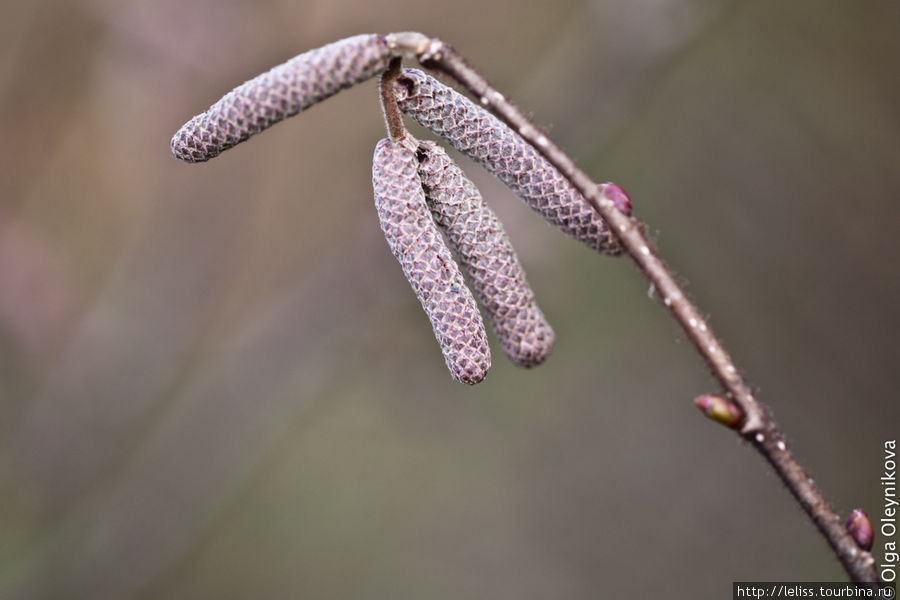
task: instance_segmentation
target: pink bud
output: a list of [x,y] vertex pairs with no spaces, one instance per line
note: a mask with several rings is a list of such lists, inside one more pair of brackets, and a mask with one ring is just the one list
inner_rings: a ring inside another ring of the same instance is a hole
[[874,537],[874,533],[870,522],[865,512],[861,509],[854,509],[851,513],[847,520],[846,526],[848,531],[860,547],[867,551],[871,549]]
[[611,182],[605,182],[598,185],[598,190],[615,205],[618,210],[627,216],[630,216],[632,212],[632,207],[630,199],[626,192],[622,188],[616,184]]
[[736,429],[740,426],[744,419],[743,411],[733,402],[720,396],[708,394],[695,398],[694,403],[706,416],[732,429]]

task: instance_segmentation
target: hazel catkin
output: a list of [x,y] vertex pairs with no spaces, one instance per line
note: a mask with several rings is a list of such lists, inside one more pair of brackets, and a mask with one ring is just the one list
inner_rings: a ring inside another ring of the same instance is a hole
[[482,381],[490,365],[491,358],[484,325],[475,300],[430,214],[418,172],[418,162],[415,143],[408,139],[394,141],[384,138],[376,146],[373,164],[373,183],[375,203],[380,224],[391,251],[399,262],[406,277],[428,316],[452,377],[462,383],[473,384]]
[[557,169],[520,136],[500,120],[461,94],[418,69],[405,69],[393,85],[399,108],[419,123],[483,166],[505,184],[535,211],[557,228],[599,252],[607,254],[621,254],[621,248],[605,222],[589,203],[565,178]]
[[344,39],[301,54],[244,83],[228,93],[206,111],[192,118],[171,139],[171,150],[175,157],[188,162],[206,161],[274,124],[303,110],[327,98],[341,90],[366,80],[381,72],[387,67],[392,52],[383,37],[375,34],[364,34]]
[[526,279],[524,271],[499,219],[484,201],[476,187],[440,146],[433,142],[423,141],[419,145],[419,172],[425,191],[427,201],[435,221],[444,231],[483,308],[504,352],[515,365],[529,368],[542,363],[552,350],[555,334],[536,303],[534,294]]

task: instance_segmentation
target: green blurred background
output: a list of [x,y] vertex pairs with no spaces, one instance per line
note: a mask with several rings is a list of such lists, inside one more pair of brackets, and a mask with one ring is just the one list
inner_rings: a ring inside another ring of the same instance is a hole
[[239,83],[300,52],[355,33],[418,30],[450,41],[597,178],[623,184],[665,255],[783,427],[791,445],[842,515],[859,506],[880,517],[882,443],[897,436],[898,204],[900,189],[900,3],[890,0],[720,2],[699,0],[373,2],[210,0],[15,0],[0,7],[0,339],[0,599],[236,598],[725,598],[733,580],[841,580],[844,574],[824,543],[764,462],[730,432],[703,419],[690,400],[716,386],[628,261],[599,257],[545,225],[499,184],[470,163],[463,163],[504,220],[559,340],[551,360],[534,371],[517,370],[495,349],[494,366],[485,383],[471,388],[450,381],[428,323],[380,234],[371,197],[371,150],[384,133],[373,82],[353,88],[203,165],[181,164],[169,155],[168,140],[181,124]]

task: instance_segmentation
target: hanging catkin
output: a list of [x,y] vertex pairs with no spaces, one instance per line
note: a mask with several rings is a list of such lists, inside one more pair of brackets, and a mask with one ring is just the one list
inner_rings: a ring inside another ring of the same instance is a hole
[[428,203],[435,221],[446,233],[460,264],[467,274],[505,354],[517,365],[528,368],[538,365],[549,355],[555,338],[554,333],[535,301],[534,294],[526,279],[524,271],[499,219],[486,204],[475,186],[440,146],[432,142],[424,141],[419,144],[419,170]]
[[376,146],[373,165],[373,183],[375,203],[380,223],[387,242],[430,320],[453,379],[469,384],[481,382],[490,366],[490,354],[483,322],[474,298],[430,214],[418,172],[418,162],[415,144],[407,139],[395,142],[384,138]]
[[400,109],[422,125],[483,166],[497,177],[534,210],[562,231],[602,253],[619,254],[621,249],[602,218],[575,188],[540,154],[504,123],[462,95],[419,70],[405,68],[393,86]]
[[191,119],[176,133],[171,142],[172,153],[178,158],[190,162],[206,161],[277,122],[293,115],[325,99],[341,90],[371,78],[385,69],[392,53],[382,35],[366,34],[347,38],[299,55],[235,88],[204,112]]

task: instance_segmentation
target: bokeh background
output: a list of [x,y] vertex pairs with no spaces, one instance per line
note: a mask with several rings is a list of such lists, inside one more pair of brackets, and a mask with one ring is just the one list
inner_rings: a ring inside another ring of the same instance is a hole
[[449,40],[597,178],[623,184],[667,258],[788,434],[790,443],[842,515],[859,506],[880,517],[882,443],[898,434],[897,372],[898,234],[900,179],[900,4],[893,0],[724,2],[708,0],[365,2],[265,0],[15,0],[0,7],[0,452],[0,599],[236,598],[724,598],[733,580],[842,580],[842,568],[765,463],[730,432],[702,418],[690,401],[715,385],[628,260],[601,258],[547,226],[482,170],[463,162],[506,224],[559,339],[551,360],[533,372],[516,369],[496,350],[489,379],[473,389],[451,382],[422,312],[379,232],[371,196],[371,150],[384,133],[374,81],[347,91],[203,165],[185,165],[169,156],[168,140],[181,124],[239,83],[300,52],[355,33],[417,30]]

